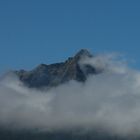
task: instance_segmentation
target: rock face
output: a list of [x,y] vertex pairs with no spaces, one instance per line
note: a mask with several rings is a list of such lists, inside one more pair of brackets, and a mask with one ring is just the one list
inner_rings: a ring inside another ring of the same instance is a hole
[[39,66],[34,69],[30,71],[21,70],[19,71],[15,71],[19,78],[23,83],[29,87],[37,88],[46,87],[53,87],[71,80],[75,80],[80,82],[84,82],[89,74],[97,74],[98,72],[95,68],[89,65],[84,65],[84,71],[82,70],[80,65],[79,62],[82,58],[87,57],[92,57],[94,56],[87,51],[88,50],[82,49],[73,57],[69,57],[65,62],[52,64],[48,65],[44,64],[40,64]]

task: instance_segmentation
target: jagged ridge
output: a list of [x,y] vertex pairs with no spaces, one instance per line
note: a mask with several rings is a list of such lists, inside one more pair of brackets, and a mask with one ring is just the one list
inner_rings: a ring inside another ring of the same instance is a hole
[[41,64],[34,69],[30,71],[21,70],[15,72],[18,76],[21,81],[26,85],[30,87],[38,88],[45,87],[49,87],[56,86],[60,84],[64,83],[71,80],[75,80],[80,82],[84,82],[89,74],[97,74],[98,72],[94,67],[87,65],[84,66],[86,70],[86,71],[83,72],[79,64],[79,61],[84,57],[92,57],[94,56],[85,49],[81,49],[74,57],[69,57],[65,62],[52,64],[48,65],[44,64]]

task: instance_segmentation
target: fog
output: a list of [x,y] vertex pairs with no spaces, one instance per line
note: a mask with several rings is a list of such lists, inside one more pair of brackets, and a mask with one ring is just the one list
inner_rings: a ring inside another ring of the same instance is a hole
[[134,69],[127,66],[126,62],[118,57],[108,54],[110,55],[99,55],[92,58],[83,58],[79,63],[84,71],[83,64],[88,64],[93,66],[97,69],[103,71],[101,74],[93,75],[89,75],[85,83],[82,83],[74,81],[70,81],[64,84],[57,87],[46,90],[42,90],[32,89],[25,86],[19,80],[14,74],[9,74],[0,80],[0,125],[4,127],[20,129],[33,129],[37,128],[41,130],[60,130],[72,129],[77,127],[81,127],[87,129],[100,129],[112,134],[123,135],[128,135],[132,134],[139,135],[140,129],[140,71]]

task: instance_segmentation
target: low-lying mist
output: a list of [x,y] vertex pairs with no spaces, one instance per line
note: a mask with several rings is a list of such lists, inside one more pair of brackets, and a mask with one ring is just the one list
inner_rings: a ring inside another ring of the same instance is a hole
[[0,80],[0,125],[4,127],[20,129],[30,129],[51,130],[60,130],[72,129],[76,127],[81,127],[87,129],[100,129],[112,134],[123,135],[140,135],[140,71],[131,68],[127,66],[125,62],[117,58],[112,55],[100,55],[92,58],[86,58],[82,59],[79,63],[82,69],[84,64],[89,64],[98,69],[103,71],[102,73],[95,75],[89,75],[85,83],[82,83],[74,81],[70,81],[60,86],[45,90],[46,89],[41,90],[33,89],[24,86],[14,74],[11,74],[6,76]]

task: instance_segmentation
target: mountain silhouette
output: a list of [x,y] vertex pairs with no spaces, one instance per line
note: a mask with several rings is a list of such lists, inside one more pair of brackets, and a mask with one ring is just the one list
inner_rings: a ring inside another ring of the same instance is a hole
[[46,87],[51,87],[56,86],[69,81],[71,80],[75,80],[81,82],[85,82],[89,74],[98,74],[99,72],[97,69],[89,65],[85,65],[81,67],[79,63],[81,59],[83,59],[87,57],[94,57],[89,51],[85,49],[81,49],[75,56],[71,57],[70,57],[64,62],[47,65],[48,64],[41,64],[34,69],[30,71],[21,70],[19,71],[15,71],[16,74],[23,83],[29,87],[37,88]]

